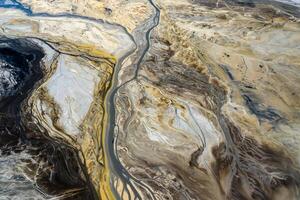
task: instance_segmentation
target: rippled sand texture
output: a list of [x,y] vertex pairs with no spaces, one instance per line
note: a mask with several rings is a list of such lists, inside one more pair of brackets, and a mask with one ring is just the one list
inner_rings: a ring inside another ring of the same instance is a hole
[[[259,1],[223,0],[136,0],[85,1],[77,0],[22,0],[18,1],[0,0],[0,34],[2,46],[12,41],[26,41],[10,48],[25,48],[23,45],[36,46],[43,55],[40,63],[43,74],[19,103],[21,108],[13,113],[21,118],[20,127],[27,127],[19,134],[8,132],[5,125],[0,139],[0,186],[13,181],[2,194],[19,198],[32,195],[36,200],[54,197],[62,199],[205,199],[250,199],[299,199],[300,161],[300,115],[299,111],[300,85],[300,11],[297,5],[268,0]],[[10,72],[0,73],[0,80],[8,81]],[[7,91],[6,83],[2,81],[0,85],[6,90],[0,90],[0,98]],[[4,171],[1,163],[7,163],[9,170]],[[9,112],[4,109],[3,115],[7,117]],[[10,137],[2,137],[5,132]]]

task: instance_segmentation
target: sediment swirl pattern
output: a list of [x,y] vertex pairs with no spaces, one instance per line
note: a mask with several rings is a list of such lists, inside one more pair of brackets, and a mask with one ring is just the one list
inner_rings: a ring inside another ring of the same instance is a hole
[[0,199],[133,199],[237,199],[299,199],[300,174],[299,151],[299,134],[300,48],[299,3],[267,0],[260,1],[218,0],[185,0],[181,1],[167,0],[137,0],[87,1],[65,0],[50,1],[46,0],[0,0]]

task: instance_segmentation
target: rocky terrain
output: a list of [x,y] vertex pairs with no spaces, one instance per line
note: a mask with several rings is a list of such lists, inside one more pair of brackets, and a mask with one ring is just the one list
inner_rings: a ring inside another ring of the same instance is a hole
[[300,177],[300,92],[300,1],[250,0],[135,0],[83,0],[0,0],[0,191],[0,199],[175,199],[207,199],[264,200],[299,199]]

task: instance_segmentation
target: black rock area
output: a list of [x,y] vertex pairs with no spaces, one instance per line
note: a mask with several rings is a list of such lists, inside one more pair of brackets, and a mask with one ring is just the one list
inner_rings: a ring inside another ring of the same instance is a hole
[[2,38],[0,41],[0,123],[0,146],[10,145],[12,143],[16,143],[20,139],[24,139],[25,135],[21,133],[24,132],[20,126],[21,122],[21,104],[28,96],[33,89],[35,84],[42,79],[43,75],[42,69],[40,65],[41,59],[45,56],[41,48],[25,39],[10,39]]
[[79,152],[66,142],[57,140],[48,136],[47,130],[42,127],[32,115],[30,106],[27,101],[33,90],[37,88],[42,82],[44,75],[43,64],[42,59],[45,55],[42,48],[30,40],[26,39],[16,39],[0,38],[0,156],[4,156],[26,150],[34,157],[37,163],[28,163],[28,167],[35,171],[36,180],[35,184],[44,194],[56,196],[62,196],[62,199],[96,199],[97,197],[95,190],[90,182],[85,168],[79,156]]

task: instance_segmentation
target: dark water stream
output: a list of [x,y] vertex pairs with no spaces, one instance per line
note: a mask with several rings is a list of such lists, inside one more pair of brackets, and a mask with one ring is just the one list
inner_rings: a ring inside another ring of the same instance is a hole
[[[109,161],[109,167],[111,172],[112,178],[111,187],[116,199],[123,199],[123,195],[128,195],[130,199],[142,199],[142,198],[135,187],[136,184],[143,188],[148,192],[152,199],[155,199],[154,194],[147,187],[147,186],[130,175],[124,167],[119,160],[115,147],[116,141],[115,129],[116,125],[116,110],[115,105],[116,95],[121,87],[125,86],[128,83],[137,79],[140,67],[143,60],[151,45],[150,40],[150,35],[152,30],[159,24],[160,16],[160,11],[159,9],[152,0],[149,0],[149,2],[153,8],[154,12],[152,16],[145,23],[145,27],[142,27],[142,35],[139,39],[141,44],[137,46],[137,57],[132,64],[135,70],[134,71],[133,77],[129,80],[118,86],[117,78],[122,62],[125,58],[120,59],[115,72],[114,71],[113,84],[110,90],[107,95],[107,99],[106,101],[108,110],[109,118],[109,123],[107,126],[106,139],[104,146],[107,153],[107,157]],[[121,195],[117,191],[116,185],[114,183],[116,180],[124,185]],[[131,190],[133,194],[130,193]]]
[[[37,88],[42,81],[44,76],[41,61],[44,55],[43,51],[39,46],[28,40],[24,39],[14,39],[2,38],[0,41],[0,199],[97,199],[94,189],[90,182],[85,169],[79,158],[78,153],[72,146],[68,145],[47,137],[48,135],[47,131],[37,123],[29,109],[25,109],[29,106],[27,101],[33,90]],[[133,78],[118,87],[117,78],[122,62],[129,54],[120,60],[114,73],[113,84],[106,98],[109,117],[109,122],[106,134],[107,135],[104,148],[108,155],[109,165],[112,177],[119,180],[125,185],[124,190],[129,195],[129,188],[133,193],[132,199],[142,199],[135,188],[136,183],[147,190],[143,184],[133,178],[121,164],[115,151],[115,136],[114,132],[116,124],[116,120],[115,97],[121,87],[136,79],[138,75],[140,65],[150,47],[150,36],[151,32],[159,23],[160,11],[153,1],[149,0],[154,9],[154,13],[148,21],[143,32],[142,44],[138,47],[139,55],[134,64],[135,70]],[[30,9],[25,7],[16,1],[10,0],[0,0],[0,7],[20,9],[30,16],[67,17],[81,18],[94,21],[96,19],[69,14],[53,15],[46,13],[42,13],[34,14]],[[117,191],[112,184],[113,193],[118,200],[123,198]],[[150,191],[150,196],[154,198]]]

